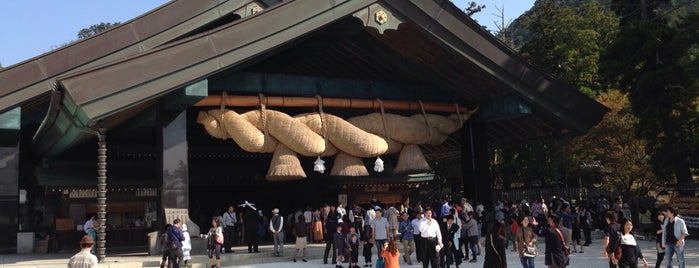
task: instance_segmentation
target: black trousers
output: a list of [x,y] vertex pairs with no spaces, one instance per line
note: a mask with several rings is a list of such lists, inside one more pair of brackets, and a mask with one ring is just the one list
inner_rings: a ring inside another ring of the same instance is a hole
[[585,236],[585,244],[587,245],[591,244],[591,228],[582,228],[584,236]]
[[422,249],[424,248],[422,236],[421,238],[420,234],[413,234],[413,235],[415,242],[415,246],[416,258],[418,262],[421,262],[422,260],[422,253],[423,253]]
[[235,227],[231,226],[229,226],[224,228],[224,243],[223,247],[225,252],[231,252],[231,248],[234,243],[235,240],[236,242],[236,234]]
[[259,239],[260,239],[256,232],[257,231],[248,231],[246,232],[245,233],[245,239],[247,242],[248,248],[248,252],[258,252]]
[[183,252],[182,248],[171,248],[169,251],[169,255],[168,260],[169,258],[168,264],[168,268],[180,268],[184,264],[183,259]]
[[436,238],[423,238],[423,251],[422,260],[423,268],[427,268],[431,262],[431,268],[435,268],[439,267],[439,254],[436,250],[437,241]]
[[332,257],[332,263],[335,264],[337,259],[337,251],[334,247],[332,240],[328,241],[326,238],[326,247],[324,253],[324,258],[323,256],[324,263],[327,263],[327,261],[331,247],[333,252]]
[[461,265],[462,261],[462,256],[460,250],[456,250],[456,245],[453,244],[453,242],[447,242],[442,244],[444,244],[444,245],[443,249],[439,252],[440,259],[440,263],[446,264],[447,266],[452,264]]

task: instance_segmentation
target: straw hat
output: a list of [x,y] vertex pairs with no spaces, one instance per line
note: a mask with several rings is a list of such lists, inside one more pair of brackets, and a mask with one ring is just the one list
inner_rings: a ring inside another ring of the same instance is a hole
[[81,246],[92,246],[94,243],[94,238],[93,240],[92,236],[86,235],[84,235],[81,240],[80,243]]

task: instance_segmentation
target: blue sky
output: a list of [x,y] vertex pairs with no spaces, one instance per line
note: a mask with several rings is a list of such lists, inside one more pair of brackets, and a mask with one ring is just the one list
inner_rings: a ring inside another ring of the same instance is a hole
[[[135,0],[125,1],[103,0],[37,0],[29,1],[7,0],[0,3],[0,49],[0,64],[5,67],[12,65],[47,52],[61,45],[77,39],[77,34],[79,30],[101,22],[125,22],[137,16],[168,2],[167,0]],[[486,26],[491,30],[497,29],[493,21],[497,20],[497,7],[505,7],[506,22],[515,18],[533,6],[534,0],[473,0],[478,3],[486,5],[486,9],[474,15],[474,19]],[[458,6],[464,8],[468,0],[451,0]]]

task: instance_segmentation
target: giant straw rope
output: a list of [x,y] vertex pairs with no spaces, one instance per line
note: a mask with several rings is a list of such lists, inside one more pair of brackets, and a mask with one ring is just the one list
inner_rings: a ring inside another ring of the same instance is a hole
[[369,174],[360,159],[401,152],[394,173],[399,174],[428,171],[430,168],[417,145],[424,144],[441,144],[452,133],[458,130],[475,111],[465,114],[458,114],[447,117],[423,112],[409,117],[381,112],[345,119],[325,113],[310,113],[300,114],[293,117],[279,111],[266,109],[263,104],[262,109],[249,111],[241,114],[223,107],[199,113],[197,120],[212,137],[222,139],[232,138],[244,151],[255,152],[274,153],[266,179],[275,181],[305,178],[305,174],[296,155],[297,153],[309,157],[337,155],[330,176],[365,176]]

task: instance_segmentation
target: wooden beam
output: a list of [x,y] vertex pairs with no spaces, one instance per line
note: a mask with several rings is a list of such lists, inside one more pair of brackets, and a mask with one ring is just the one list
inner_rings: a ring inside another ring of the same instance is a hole
[[[322,98],[322,106],[332,108],[367,109],[379,109],[381,105],[379,100],[373,99],[329,98]],[[267,107],[319,107],[319,98],[313,97],[268,96],[263,96]],[[225,101],[225,105],[235,107],[259,107],[261,100],[259,96],[245,96],[227,95]],[[421,110],[419,102],[415,101],[404,101],[382,100],[384,109],[405,110]],[[432,103],[422,103],[426,112],[456,112],[457,108],[456,104]],[[222,95],[214,95],[205,98],[194,104],[194,106],[203,106],[220,107],[222,99]],[[459,105],[458,108],[461,113],[466,113],[470,111],[468,107]]]

